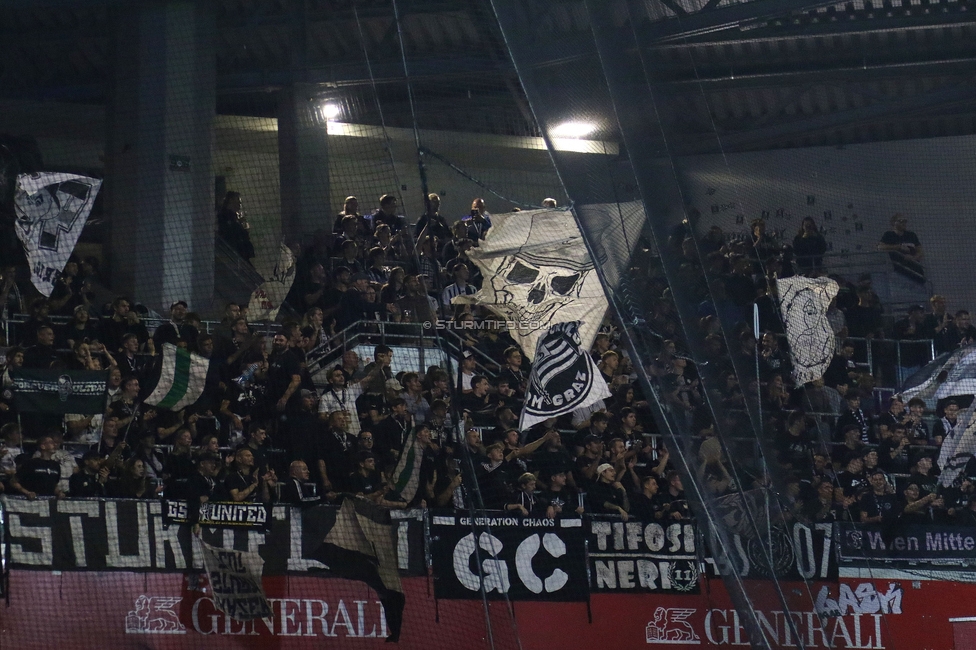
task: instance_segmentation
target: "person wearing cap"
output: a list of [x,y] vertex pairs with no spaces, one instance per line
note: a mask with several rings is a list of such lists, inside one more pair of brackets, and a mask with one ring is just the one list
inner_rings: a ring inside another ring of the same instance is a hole
[[568,484],[569,475],[566,469],[558,468],[545,477],[549,486],[541,492],[540,497],[547,505],[547,517],[551,518],[560,515],[570,516],[574,514],[581,515],[584,511],[583,500],[578,490]]
[[598,468],[604,460],[604,442],[598,435],[590,434],[583,438],[582,443],[583,451],[577,455],[574,471],[574,482],[581,490],[586,490],[599,479]]
[[217,479],[222,467],[222,461],[217,455],[205,453],[198,456],[195,461],[196,471],[190,477],[186,486],[186,498],[190,503],[201,504],[212,500],[217,501],[226,500],[228,496],[224,490],[222,482]]
[[91,318],[87,305],[79,305],[74,308],[72,319],[61,328],[56,337],[59,347],[73,348],[77,342],[96,342],[100,336],[100,328],[97,321]]
[[618,514],[624,521],[628,521],[630,505],[629,497],[625,488],[617,479],[617,472],[611,463],[602,463],[596,469],[597,481],[588,489],[586,499],[588,511],[594,514]]
[[158,326],[153,335],[154,346],[161,351],[163,343],[170,343],[182,348],[195,349],[198,332],[195,327],[185,322],[188,309],[187,303],[181,299],[172,303],[170,307],[170,320]]
[[351,473],[347,481],[347,489],[352,493],[376,502],[388,489],[382,475],[377,468],[374,453],[367,451],[361,451],[356,457],[356,470]]
[[464,349],[461,354],[460,374],[461,380],[462,394],[472,391],[472,381],[476,375],[477,362],[474,356],[473,350],[468,349]]
[[96,450],[89,450],[81,457],[81,469],[69,478],[69,496],[73,498],[89,498],[104,497],[106,493],[105,488],[110,472],[109,467],[103,467],[102,458]]

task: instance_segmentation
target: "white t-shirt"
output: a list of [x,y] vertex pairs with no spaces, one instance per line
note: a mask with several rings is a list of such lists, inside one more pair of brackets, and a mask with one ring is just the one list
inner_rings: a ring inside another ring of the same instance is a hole
[[322,414],[341,410],[346,412],[349,417],[348,433],[358,436],[361,430],[356,403],[357,398],[362,394],[362,388],[360,384],[354,384],[335,391],[331,386],[325,389],[320,399],[318,412]]

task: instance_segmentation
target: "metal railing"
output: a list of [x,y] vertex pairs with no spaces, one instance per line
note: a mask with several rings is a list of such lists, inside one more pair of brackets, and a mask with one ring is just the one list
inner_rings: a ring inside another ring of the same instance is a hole
[[460,338],[455,333],[448,330],[440,331],[435,335],[421,323],[401,323],[382,321],[357,321],[309,352],[306,361],[306,366],[310,374],[314,375],[323,369],[340,360],[345,351],[364,344],[384,345],[416,348],[418,352],[420,371],[426,372],[425,351],[431,349],[440,349],[450,358],[457,358],[463,349],[471,350],[476,360],[476,373],[484,375],[492,379],[497,378],[499,363],[477,348],[465,347]]

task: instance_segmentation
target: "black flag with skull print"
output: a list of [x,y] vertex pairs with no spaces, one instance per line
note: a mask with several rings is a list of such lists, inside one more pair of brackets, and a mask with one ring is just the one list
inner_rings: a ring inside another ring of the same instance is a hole
[[560,210],[535,210],[493,216],[493,226],[479,246],[470,250],[468,255],[480,269],[484,278],[483,286],[476,294],[454,298],[454,304],[482,304],[509,323],[509,330],[528,358],[532,359],[539,339],[553,324],[580,321],[579,336],[584,350],[589,350],[596,336],[608,306],[605,294],[572,213]]

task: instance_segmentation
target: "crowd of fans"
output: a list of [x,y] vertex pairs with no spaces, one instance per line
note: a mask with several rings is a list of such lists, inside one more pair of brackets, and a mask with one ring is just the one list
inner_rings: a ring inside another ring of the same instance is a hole
[[[350,492],[389,507],[482,507],[534,515],[591,512],[650,521],[691,517],[682,481],[612,321],[606,321],[591,351],[613,397],[524,431],[517,426],[530,372],[522,351],[504,331],[473,328],[463,332],[465,348],[456,384],[445,368],[432,366],[423,373],[391,371],[394,349],[376,344],[369,359],[344,349],[340,362],[311,377],[306,361],[310,352],[334,345],[333,335],[356,321],[420,322],[440,317],[462,321],[492,318],[479,307],[451,305],[452,298],[475,292],[483,279],[467,254],[492,226],[483,199],[474,200],[470,213],[452,224],[439,214],[439,197],[430,194],[428,212],[412,227],[397,212],[396,197],[384,194],[376,211],[362,216],[356,197],[349,197],[332,225],[299,251],[297,278],[272,337],[253,330],[242,307],[232,302],[211,332],[183,301],[172,304],[168,318],[151,332],[125,296],[97,307],[89,289],[98,267],[71,260],[50,299],[36,299],[7,352],[0,403],[2,487],[8,495],[278,501],[299,504],[328,502]],[[809,522],[903,520],[974,522],[976,462],[952,488],[939,488],[933,458],[965,404],[951,399],[930,412],[924,402],[891,397],[878,409],[877,392],[931,359],[931,347],[947,351],[976,340],[965,310],[949,317],[945,298],[933,295],[928,309],[913,305],[902,320],[893,321],[872,289],[870,276],[847,280],[825,266],[826,244],[813,219],[804,219],[791,246],[767,235],[762,220],[753,223],[751,240],[736,240],[714,227],[699,237],[683,223],[668,242],[680,262],[676,281],[698,306],[697,331],[683,330],[663,266],[650,255],[637,255],[628,282],[647,297],[646,330],[657,351],[645,367],[665,415],[692,433],[696,479],[715,498],[771,483],[757,460],[754,436],[731,433],[750,431],[749,399],[761,408],[763,435],[773,446],[785,486],[785,516]],[[836,354],[823,378],[800,387],[792,382],[790,356],[772,279],[793,274],[834,277],[842,289],[827,313],[838,340]],[[9,370],[19,368],[110,369],[105,412],[58,416],[17,412]],[[198,402],[176,413],[145,405],[164,342],[184,347],[211,360],[205,390]],[[898,265],[924,277],[921,245],[899,216],[879,246]],[[424,448],[418,491],[406,499],[390,481],[400,453],[412,433]],[[253,255],[237,196],[229,195],[221,210],[221,229],[243,256]],[[863,363],[864,346],[871,340],[891,341],[901,349],[872,366]],[[686,334],[701,341],[700,365],[691,361]],[[750,326],[755,306],[763,332],[758,341]],[[55,326],[50,315],[70,316],[70,322]],[[480,371],[478,358],[495,360]]]

